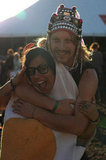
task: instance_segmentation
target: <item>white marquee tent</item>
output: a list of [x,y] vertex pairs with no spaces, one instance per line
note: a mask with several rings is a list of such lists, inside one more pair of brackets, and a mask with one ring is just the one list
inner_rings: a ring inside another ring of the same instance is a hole
[[[3,21],[5,22],[0,22],[0,37],[25,37],[32,36],[45,35],[47,30],[47,27],[51,14],[56,11],[57,7],[59,4],[63,4],[67,7],[77,6],[78,12],[79,10],[80,15],[83,20],[83,35],[86,36],[97,36],[106,37],[106,0],[39,0],[39,1],[27,9],[25,10],[23,19],[21,18],[20,20],[19,16],[16,16],[7,20]],[[103,15],[104,19],[104,22],[101,18],[100,15]]]

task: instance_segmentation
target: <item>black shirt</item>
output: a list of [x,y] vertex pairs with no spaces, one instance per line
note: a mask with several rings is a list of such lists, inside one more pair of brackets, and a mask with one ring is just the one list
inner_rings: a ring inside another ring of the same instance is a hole
[[79,63],[77,67],[77,68],[74,69],[68,72],[72,73],[71,74],[77,85],[78,86],[82,75],[85,70],[88,69],[94,69],[93,65],[91,61],[86,61],[88,62],[84,62],[81,67],[81,63]]

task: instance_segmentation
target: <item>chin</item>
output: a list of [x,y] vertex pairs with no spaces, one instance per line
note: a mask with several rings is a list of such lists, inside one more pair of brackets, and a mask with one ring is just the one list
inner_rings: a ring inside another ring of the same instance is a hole
[[48,94],[50,92],[46,89],[35,88],[36,90],[37,91],[42,94]]
[[63,64],[64,65],[68,64],[66,62],[65,63],[63,59],[63,61],[61,60],[59,61],[58,59],[58,62]]
[[61,63],[65,64],[66,63],[63,58],[57,58],[57,60],[60,64]]

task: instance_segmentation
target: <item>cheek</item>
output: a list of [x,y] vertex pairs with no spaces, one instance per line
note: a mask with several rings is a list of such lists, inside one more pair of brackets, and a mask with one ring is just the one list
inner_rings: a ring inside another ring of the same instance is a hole
[[52,55],[55,56],[56,52],[58,48],[59,47],[54,44],[52,44],[50,48],[51,52]]
[[52,74],[51,76],[51,84],[53,87],[55,80],[55,78]]
[[55,77],[52,72],[50,75],[49,73],[49,86],[52,90],[55,80]]
[[58,43],[55,42],[51,40],[51,48],[54,49],[57,47],[58,47]]
[[53,45],[51,45],[51,49],[52,53],[53,53],[56,47]]
[[35,80],[34,76],[30,76],[30,79],[33,83]]
[[66,46],[67,49],[71,49],[71,50],[75,49],[75,44],[71,42],[72,43],[67,43]]

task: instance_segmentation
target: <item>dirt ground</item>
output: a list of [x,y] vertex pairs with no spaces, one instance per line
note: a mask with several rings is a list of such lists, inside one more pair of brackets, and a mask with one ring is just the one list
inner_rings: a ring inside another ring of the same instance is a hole
[[95,136],[91,143],[88,147],[87,150],[88,156],[90,159],[91,160],[106,160],[106,105],[98,105],[98,107],[97,105],[100,116],[100,121],[97,127],[97,131]]

